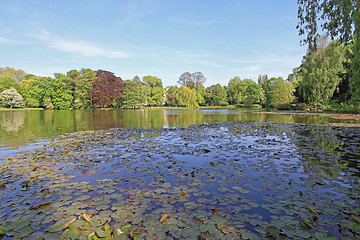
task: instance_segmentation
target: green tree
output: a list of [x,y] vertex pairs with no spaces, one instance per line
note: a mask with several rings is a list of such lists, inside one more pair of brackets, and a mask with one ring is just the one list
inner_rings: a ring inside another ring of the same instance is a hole
[[16,87],[18,86],[15,80],[11,77],[0,77],[0,92],[1,92],[12,87],[14,88],[18,88]]
[[35,94],[37,94],[37,92],[36,88],[37,82],[40,78],[40,77],[30,74],[27,74],[24,79],[19,84],[19,92],[23,97],[24,98],[23,102],[26,106],[33,107],[39,107],[40,105],[39,97]]
[[182,74],[181,74],[178,81],[178,84],[185,86],[191,89],[196,89],[196,90],[202,86],[206,82],[206,78],[204,76],[201,72],[197,72],[193,73],[186,72]]
[[0,93],[0,98],[3,105],[11,108],[21,106],[22,104],[23,97],[17,92],[15,88],[11,87],[11,88],[5,90]]
[[168,106],[174,106],[176,105],[175,96],[175,92],[177,88],[173,86],[169,86],[171,87],[167,87],[165,92],[166,96],[165,104]]
[[175,102],[177,106],[188,107],[194,107],[198,106],[196,99],[196,91],[187,87],[183,86],[180,86],[182,87],[176,89],[175,94]]
[[74,87],[74,103],[73,105],[75,109],[86,109],[92,107],[92,102],[90,98],[90,92],[93,87],[93,82],[95,81],[96,77],[96,72],[89,69],[87,70],[81,69],[80,73],[76,70],[72,70],[67,73],[67,76],[70,76],[72,79],[72,83]]
[[13,68],[8,67],[2,68],[4,67],[0,67],[0,78],[6,77],[10,77],[14,79],[16,82],[20,82],[21,81],[25,78],[26,74],[24,71],[19,69],[17,70]]
[[321,30],[330,36],[332,40],[337,39],[344,43],[349,43],[354,41],[354,54],[350,66],[351,73],[349,80],[349,85],[353,101],[360,103],[360,1],[356,0],[314,0],[310,1],[304,0],[298,0],[299,9],[298,10],[298,15],[299,23],[297,27],[299,31],[299,36],[306,36],[301,42],[305,44],[309,44],[311,48],[316,47],[317,43],[316,42]]
[[196,93],[196,97],[198,105],[201,105],[202,106],[206,104],[205,99],[205,93],[206,93],[205,89],[203,85],[201,85],[197,88]]
[[279,77],[280,78],[272,78],[268,81],[272,84],[269,85],[269,92],[266,93],[266,106],[270,107],[279,108],[288,107],[288,105],[292,103],[295,99],[294,93],[295,89],[292,83],[286,82],[285,82],[283,78]]
[[116,101],[120,101],[120,105],[121,104],[126,108],[138,108],[146,104],[147,100],[146,91],[146,84],[143,83],[138,76],[136,76],[131,80],[127,80],[124,82],[125,86],[123,90],[123,96],[119,99]]
[[54,76],[55,76],[54,87],[53,95],[51,97],[54,110],[55,109],[68,109],[72,107],[74,98],[73,95],[73,89],[72,80],[71,78],[59,73],[55,73]]
[[218,83],[219,84],[212,85],[208,90],[209,93],[211,93],[211,97],[207,99],[211,101],[209,102],[207,102],[211,105],[216,105],[220,106],[223,105],[227,105],[227,94],[225,89]]
[[244,79],[243,81],[245,90],[244,93],[244,98],[243,103],[249,105],[255,104],[259,104],[261,102],[262,96],[261,86],[252,80],[250,79]]
[[243,102],[244,96],[245,85],[244,84],[240,78],[241,77],[235,77],[229,80],[228,84],[227,93],[227,97],[229,104],[239,104]]
[[299,93],[304,101],[307,103],[312,103],[316,105],[325,104],[333,97],[335,91],[336,91],[341,80],[339,73],[345,72],[343,64],[345,60],[345,54],[346,50],[343,44],[341,44],[337,41],[333,41],[329,45],[326,38],[320,38],[316,50],[310,50],[303,60],[302,66],[302,80],[299,84]]
[[158,78],[154,76],[144,76],[143,79],[144,84],[148,87],[147,102],[149,106],[155,106],[162,105],[162,104],[164,100],[164,92],[163,85],[161,79]]

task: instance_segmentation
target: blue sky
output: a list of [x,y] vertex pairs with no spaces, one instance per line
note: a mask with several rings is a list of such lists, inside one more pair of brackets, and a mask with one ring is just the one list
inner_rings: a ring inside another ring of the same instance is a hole
[[151,75],[161,78],[165,86],[175,85],[180,75],[185,72],[202,72],[207,79],[206,86],[218,83],[226,85],[231,78],[238,76],[242,79],[250,78],[256,81],[259,74],[267,74],[271,77],[286,77],[296,67],[300,65],[302,57],[307,49],[299,44],[299,37],[296,29],[297,21],[297,1],[283,0],[152,0],[63,0],[59,1],[39,0],[0,0],[0,67],[8,66],[38,75],[51,76],[55,73],[66,73],[68,70],[86,68],[107,70],[113,72],[124,80],[131,79],[136,75],[140,76]]

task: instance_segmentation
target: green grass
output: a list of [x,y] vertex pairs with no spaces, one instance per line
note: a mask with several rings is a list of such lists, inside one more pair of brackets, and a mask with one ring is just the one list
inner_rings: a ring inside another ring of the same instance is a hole
[[10,109],[11,108],[0,107],[0,111],[16,111],[31,110],[45,110],[42,108],[35,108],[19,107],[12,108]]

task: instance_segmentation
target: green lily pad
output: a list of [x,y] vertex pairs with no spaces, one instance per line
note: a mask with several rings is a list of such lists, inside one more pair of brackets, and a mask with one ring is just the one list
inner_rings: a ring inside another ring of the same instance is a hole
[[104,230],[100,230],[96,231],[97,237],[98,235],[101,239],[102,238],[109,236],[112,232],[112,227],[111,229],[110,225],[106,224],[104,227]]
[[60,239],[61,240],[69,239],[74,240],[78,239],[79,233],[79,231],[77,227],[71,224],[69,227],[69,229],[67,229],[61,234]]
[[59,231],[63,230],[63,224],[59,223],[56,223],[46,228],[46,232],[54,233],[57,232],[61,232]]
[[0,235],[4,235],[11,230],[10,229],[10,228],[6,226],[0,224]]
[[19,220],[10,225],[10,228],[14,230],[14,231],[18,231],[17,230],[29,225],[30,225],[31,221],[28,219],[23,219]]

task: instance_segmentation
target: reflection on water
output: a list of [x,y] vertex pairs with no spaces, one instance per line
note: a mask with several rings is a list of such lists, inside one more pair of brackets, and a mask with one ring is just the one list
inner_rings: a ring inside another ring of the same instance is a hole
[[54,111],[50,110],[42,111],[37,110],[25,111],[8,111],[0,112],[0,149],[19,147],[35,142],[54,139],[60,135],[67,133],[78,131],[117,128],[153,128],[155,129],[181,126],[180,127],[201,123],[228,122],[273,122],[294,123],[317,124],[326,124],[333,120],[324,116],[302,115],[278,114],[271,114],[261,113],[250,109],[222,110],[180,110],[158,109],[146,109],[132,110],[116,109],[114,110],[60,110]]

